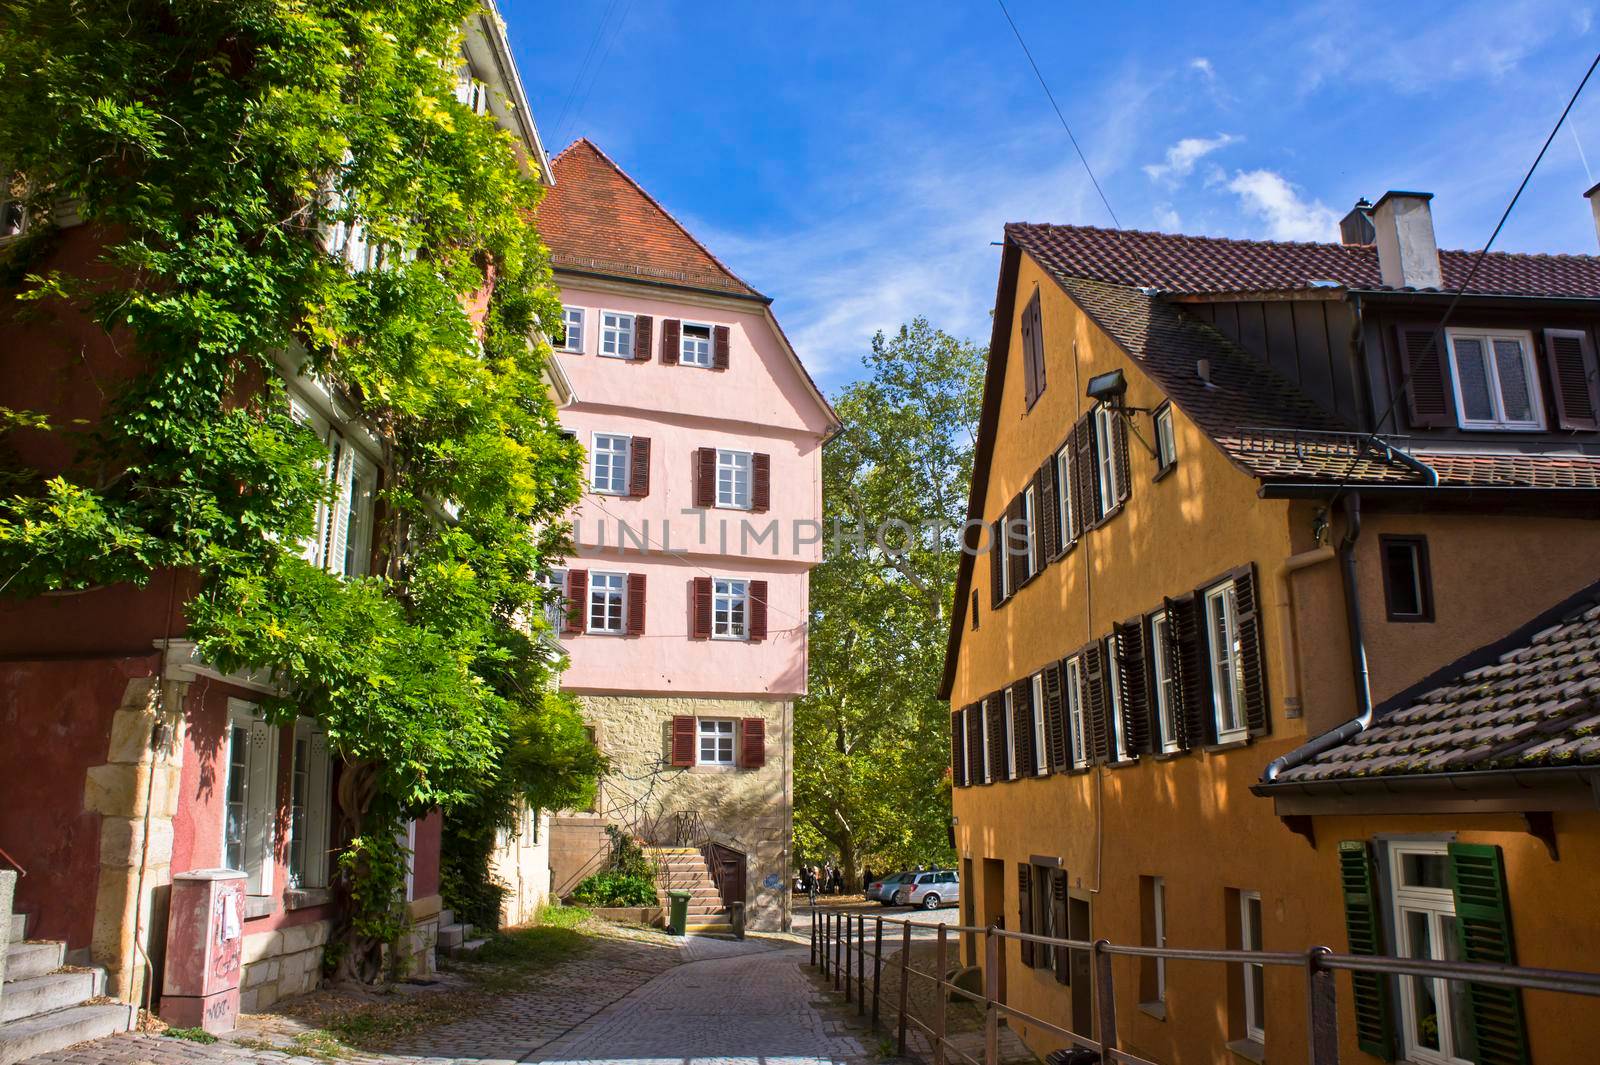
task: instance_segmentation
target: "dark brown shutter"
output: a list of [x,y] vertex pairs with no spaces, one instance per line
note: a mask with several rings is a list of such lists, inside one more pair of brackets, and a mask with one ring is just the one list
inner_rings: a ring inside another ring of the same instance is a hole
[[1585,330],[1546,329],[1544,333],[1546,352],[1558,425],[1562,430],[1600,430],[1600,375],[1590,334]]
[[712,448],[701,448],[696,450],[696,471],[694,491],[694,505],[699,508],[713,508],[716,501],[716,450]]
[[1039,568],[1043,569],[1056,555],[1059,549],[1058,508],[1056,503],[1055,478],[1053,469],[1054,461],[1052,455],[1035,473],[1035,497],[1037,512],[1035,516],[1035,530]]
[[748,639],[752,642],[760,642],[766,640],[768,633],[768,582],[764,580],[751,580],[748,585],[749,614]]
[[986,700],[986,719],[988,735],[988,758],[987,765],[989,782],[997,782],[1006,779],[1006,761],[1004,712],[1004,694],[1003,691],[990,694]]
[[646,596],[646,575],[641,573],[629,573],[627,577],[627,626],[626,631],[628,635],[642,635],[645,631]]
[[[1031,866],[1027,863],[1018,863],[1019,918],[1017,930],[1024,934],[1033,934],[1031,891]],[[1035,944],[1029,940],[1020,940],[1020,956],[1023,964],[1031,968],[1034,964],[1034,952]]]
[[1234,579],[1238,632],[1242,663],[1243,716],[1252,737],[1270,734],[1270,713],[1254,564],[1237,573]]
[[1113,433],[1114,459],[1117,478],[1117,504],[1124,503],[1129,497],[1131,490],[1131,471],[1128,442],[1127,416],[1116,414],[1113,418]]
[[1088,700],[1087,704],[1090,736],[1089,753],[1092,762],[1101,763],[1108,761],[1111,755],[1110,714],[1110,692],[1103,643],[1096,641],[1088,646],[1083,654],[1085,684]]
[[715,325],[713,329],[713,369],[727,369],[729,365],[730,349],[731,345],[729,327],[724,325]]
[[765,512],[770,509],[771,491],[771,472],[770,455],[765,453],[753,453],[752,458],[751,506],[752,512]]
[[1449,374],[1444,335],[1435,325],[1397,325],[1397,338],[1402,387],[1406,392],[1408,420],[1413,428],[1434,428],[1455,426],[1453,387]]
[[967,779],[970,786],[982,783],[983,775],[982,752],[983,751],[981,703],[973,703],[964,708],[967,751]]
[[635,321],[633,361],[649,361],[651,357],[652,337],[653,332],[652,328],[653,320],[651,316],[643,315],[635,315]]
[[1130,757],[1149,753],[1153,750],[1154,728],[1150,695],[1150,675],[1145,643],[1145,629],[1141,618],[1113,626],[1114,642],[1117,649],[1117,673],[1123,704],[1124,733],[1127,746],[1126,754]]
[[1030,336],[1034,352],[1033,358],[1035,382],[1034,391],[1036,401],[1046,389],[1046,372],[1044,335],[1042,325],[1042,310],[1039,291],[1036,289],[1030,304],[1032,322]]
[[1063,772],[1070,769],[1070,748],[1068,740],[1064,685],[1065,667],[1059,663],[1053,663],[1043,671],[1044,718],[1048,753],[1047,765],[1054,772]]
[[1011,686],[1013,757],[1014,775],[1019,778],[1036,774],[1035,751],[1032,706],[1032,687],[1031,678],[1018,681]]
[[695,718],[691,716],[673,716],[671,728],[671,763],[673,767],[692,767],[695,763]]
[[952,712],[950,716],[950,743],[952,782],[954,787],[967,787],[967,769],[962,728],[965,718],[965,709]]
[[991,609],[997,608],[1004,602],[1004,559],[1003,536],[1004,520],[1003,515],[1001,520],[992,524],[989,529],[989,554],[991,566]]
[[743,718],[741,722],[741,768],[754,769],[763,767],[765,763],[766,746],[765,741],[765,721],[761,718]]
[[1095,461],[1094,435],[1091,417],[1086,414],[1077,424],[1074,431],[1074,452],[1073,457],[1075,485],[1077,490],[1074,497],[1075,509],[1075,527],[1079,534],[1097,525],[1100,517],[1100,497],[1098,472]]
[[1033,297],[1024,309],[1020,317],[1020,347],[1023,365],[1025,392],[1025,409],[1031,409],[1039,394],[1038,379],[1037,350],[1035,340],[1035,314],[1039,297],[1036,289]]
[[586,618],[588,606],[588,571],[579,569],[567,571],[565,634],[577,634],[583,632],[586,626]]
[[1013,500],[1007,511],[1007,518],[1005,546],[1011,589],[1019,589],[1029,576],[1028,555],[1024,547],[1015,542],[1018,537],[1025,540],[1026,528],[1024,523],[1025,503],[1024,495],[1019,493]]
[[697,577],[692,580],[691,608],[693,637],[699,639],[710,639],[712,624],[712,579],[708,577]]
[[[1051,900],[1056,938],[1068,938],[1069,927],[1068,908],[1068,885],[1067,870],[1059,868],[1051,869],[1050,882]],[[1071,959],[1071,951],[1058,946],[1053,949],[1056,981],[1061,984],[1070,983]]]
[[1202,604],[1198,596],[1191,593],[1176,599],[1165,599],[1164,605],[1171,620],[1170,629],[1174,646],[1173,660],[1178,682],[1178,703],[1174,715],[1179,746],[1185,750],[1201,747],[1214,740],[1215,732],[1215,716],[1212,701],[1209,661],[1207,657]]
[[678,365],[680,360],[681,342],[681,321],[677,319],[664,319],[662,323],[662,336],[660,361],[665,365]]
[[634,436],[630,442],[630,464],[628,493],[629,497],[645,497],[649,495],[650,485],[650,472],[651,442],[649,438]]

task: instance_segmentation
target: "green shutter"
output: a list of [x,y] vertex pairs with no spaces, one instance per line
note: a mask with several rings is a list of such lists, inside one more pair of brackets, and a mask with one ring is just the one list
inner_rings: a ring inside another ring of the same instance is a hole
[[[1463,961],[1514,965],[1516,960],[1501,849],[1491,845],[1452,843],[1448,846],[1451,885],[1455,902],[1459,948]],[[1477,1051],[1472,1056],[1477,1065],[1527,1065],[1529,1057],[1521,989],[1471,983],[1467,984],[1470,1025]]]
[[[1340,873],[1343,890],[1349,950],[1352,955],[1384,955],[1380,905],[1375,886],[1375,865],[1371,844],[1365,840],[1341,841],[1339,848]],[[1352,977],[1358,1044],[1361,1049],[1385,1061],[1393,1061],[1394,1031],[1389,979],[1382,974],[1355,972]]]

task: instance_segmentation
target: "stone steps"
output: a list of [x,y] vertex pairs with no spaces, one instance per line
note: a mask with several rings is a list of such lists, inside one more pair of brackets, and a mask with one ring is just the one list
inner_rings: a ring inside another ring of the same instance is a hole
[[437,947],[442,950],[449,951],[459,947],[470,939],[473,926],[467,923],[453,923],[446,924],[441,921],[437,935]]
[[124,1003],[85,1004],[6,1022],[0,1029],[0,1065],[14,1065],[34,1056],[130,1030],[134,1016],[134,1007]]
[[454,957],[469,957],[479,951],[488,941],[484,938],[468,939],[458,945],[447,950],[448,955]]
[[65,944],[61,942],[15,942],[6,947],[6,963],[5,974],[7,983],[47,974],[63,966],[65,957]]
[[100,969],[77,969],[13,980],[8,978],[0,995],[0,1024],[78,1005],[103,993],[105,984],[105,972]]
[[9,938],[10,942],[19,942],[25,938],[27,914],[15,913],[10,916],[10,931]]

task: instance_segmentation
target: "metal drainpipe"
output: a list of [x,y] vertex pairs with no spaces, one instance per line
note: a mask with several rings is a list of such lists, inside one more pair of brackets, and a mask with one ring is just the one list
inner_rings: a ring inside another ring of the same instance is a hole
[[1341,498],[1346,517],[1346,530],[1338,548],[1343,580],[1352,669],[1358,713],[1357,717],[1270,762],[1264,773],[1264,781],[1271,782],[1283,772],[1343,743],[1370,726],[1373,710],[1369,672],[1359,600],[1354,545],[1361,532],[1360,503],[1359,492],[1350,491]]

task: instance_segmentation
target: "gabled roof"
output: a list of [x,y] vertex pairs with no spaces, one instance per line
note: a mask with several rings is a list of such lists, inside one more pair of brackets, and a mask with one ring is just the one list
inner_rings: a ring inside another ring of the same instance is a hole
[[1324,781],[1553,767],[1600,766],[1600,585],[1596,584],[1497,643],[1473,652],[1375,709],[1372,724],[1349,740],[1279,773],[1275,782],[1261,787]]
[[[1006,226],[1006,234],[1024,244],[1041,264],[1059,274],[1126,286],[1152,288],[1171,295],[1214,295],[1250,292],[1285,292],[1326,287],[1329,282],[1346,289],[1383,289],[1375,245],[1259,241],[1065,225],[1013,223]],[[1469,290],[1469,294],[1600,299],[1600,257],[1492,252],[1485,256]],[[1440,250],[1439,255],[1444,290],[1455,291],[1467,280],[1476,251]]]
[[551,161],[556,180],[538,209],[539,228],[555,267],[631,280],[645,280],[764,300],[762,295],[736,275],[620,167],[587,138],[579,138]]

